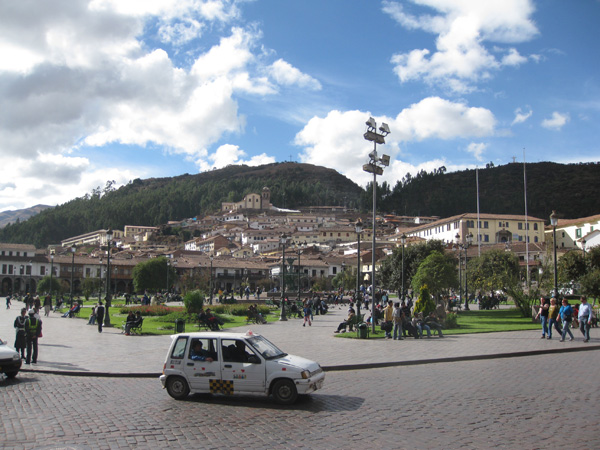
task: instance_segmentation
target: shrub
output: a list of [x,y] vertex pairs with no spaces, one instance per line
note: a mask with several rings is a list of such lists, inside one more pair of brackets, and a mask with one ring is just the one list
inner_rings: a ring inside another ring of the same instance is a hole
[[131,311],[135,312],[139,310],[142,316],[165,316],[175,312],[184,312],[184,309],[180,307],[169,307],[162,305],[145,305],[143,306],[125,307],[121,307],[119,310],[121,314],[127,314]]
[[430,295],[429,290],[427,285],[423,285],[420,290],[420,294],[415,304],[415,312],[422,312],[424,317],[435,311],[436,307],[435,303]]
[[189,314],[198,314],[202,308],[205,300],[205,296],[203,292],[199,290],[194,290],[187,293],[184,298],[184,304],[186,309]]
[[455,313],[451,312],[446,315],[445,323],[444,321],[444,326],[447,330],[448,329],[458,328],[458,324],[457,321],[458,315]]

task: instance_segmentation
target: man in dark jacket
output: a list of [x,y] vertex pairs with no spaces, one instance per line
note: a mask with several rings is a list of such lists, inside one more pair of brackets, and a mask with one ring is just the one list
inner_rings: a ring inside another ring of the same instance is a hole
[[105,312],[105,308],[101,300],[100,300],[96,309],[96,318],[98,326],[98,332],[101,333],[104,319]]
[[31,363],[36,364],[38,356],[38,339],[42,333],[42,321],[38,318],[34,317],[36,313],[34,309],[29,309],[29,317],[28,317],[25,324],[27,353],[26,354],[26,365]]

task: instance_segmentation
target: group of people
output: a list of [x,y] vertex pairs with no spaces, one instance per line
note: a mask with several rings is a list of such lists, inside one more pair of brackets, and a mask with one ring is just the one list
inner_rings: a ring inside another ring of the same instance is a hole
[[552,333],[553,327],[561,336],[560,342],[564,342],[568,333],[569,341],[573,341],[574,337],[571,328],[571,324],[578,325],[584,339],[585,344],[590,341],[590,329],[594,320],[592,307],[588,304],[586,296],[580,296],[581,303],[572,308],[567,299],[562,299],[562,306],[558,306],[556,298],[549,298],[541,297],[538,312],[535,318],[540,320],[542,327],[542,339],[552,339]]
[[20,353],[22,359],[25,359],[25,364],[37,364],[38,354],[38,340],[42,335],[42,321],[39,316],[39,311],[34,308],[22,308],[20,316],[15,319],[14,324],[16,335],[14,347],[16,351]]
[[[379,323],[385,334],[386,339],[401,340],[409,336],[418,339],[423,338],[424,331],[429,339],[432,337],[432,330],[437,331],[438,337],[443,338],[443,334],[441,322],[433,312],[425,316],[421,313],[415,313],[413,316],[411,306],[405,301],[393,303],[390,299],[383,307],[378,306],[374,315],[373,314],[367,319],[367,323],[371,323],[372,318],[375,317],[375,323]],[[334,333],[346,332],[347,328],[356,324],[356,311],[354,308],[354,303],[351,303],[348,310],[348,314],[346,320],[340,323]],[[376,317],[381,316],[381,321]]]
[[219,331],[224,324],[224,322],[215,315],[212,312],[210,308],[205,309],[201,308],[198,317],[199,323],[208,327],[212,331]]

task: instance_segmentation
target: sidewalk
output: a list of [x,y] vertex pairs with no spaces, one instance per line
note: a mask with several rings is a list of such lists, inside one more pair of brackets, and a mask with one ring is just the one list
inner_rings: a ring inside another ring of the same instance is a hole
[[[433,362],[535,355],[541,353],[600,349],[597,329],[592,329],[592,340],[584,344],[579,330],[574,330],[575,342],[559,342],[560,336],[554,336],[552,340],[540,339],[541,330],[461,335],[452,335],[442,338],[435,337],[417,340],[409,338],[402,341],[386,340],[363,340],[336,338],[333,332],[346,315],[347,307],[340,309],[332,307],[326,316],[316,316],[312,326],[302,327],[302,320],[298,319],[234,329],[240,331],[251,329],[272,341],[284,351],[318,361],[326,370],[345,370],[398,365],[424,364]],[[22,366],[23,371],[58,373],[69,375],[140,376],[158,376],[162,370],[165,357],[171,341],[171,336],[124,336],[120,329],[106,328],[99,334],[96,326],[87,325],[87,320],[62,318],[59,313],[51,313],[49,317],[44,317],[42,310],[43,336],[39,341],[38,365]],[[13,345],[15,333],[13,323],[24,303],[14,302],[10,310],[2,309],[0,313],[0,338]],[[186,325],[186,331],[196,331],[198,327]]]

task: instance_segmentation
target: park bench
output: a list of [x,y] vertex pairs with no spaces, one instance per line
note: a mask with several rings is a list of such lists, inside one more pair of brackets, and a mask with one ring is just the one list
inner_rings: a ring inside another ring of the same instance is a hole
[[[136,322],[130,327],[129,332],[131,334],[136,334],[141,335],[142,333],[143,319],[144,321],[143,317],[140,317],[139,321]],[[122,323],[122,329],[123,329],[122,333],[125,333],[126,329],[126,323]]]

